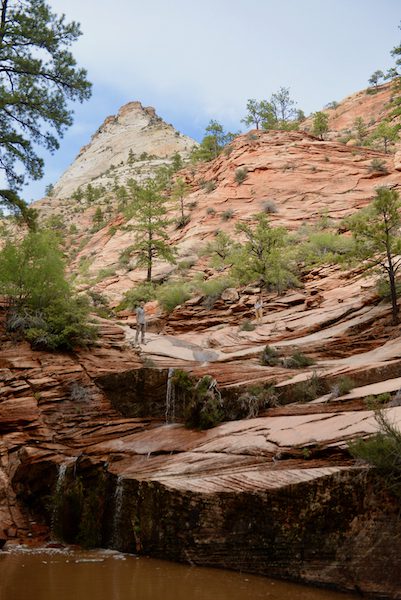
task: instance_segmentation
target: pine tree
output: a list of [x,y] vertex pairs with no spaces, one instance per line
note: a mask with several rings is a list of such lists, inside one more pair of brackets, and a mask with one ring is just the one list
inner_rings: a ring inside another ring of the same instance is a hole
[[4,174],[10,189],[0,191],[0,201],[9,208],[25,213],[17,192],[28,179],[40,179],[43,175],[43,159],[38,156],[36,147],[41,146],[53,153],[59,146],[58,140],[72,123],[72,110],[70,102],[76,100],[81,102],[91,96],[91,86],[86,77],[86,71],[77,67],[76,62],[68,48],[81,34],[78,23],[66,23],[64,17],[54,14],[44,0],[1,0],[0,5],[0,169]]
[[312,129],[312,134],[320,138],[318,139],[323,140],[325,135],[329,131],[328,120],[328,115],[323,112],[319,111],[314,114]]
[[396,277],[401,267],[401,236],[400,232],[401,222],[400,214],[401,202],[398,191],[384,187],[377,189],[376,196],[370,206],[352,216],[348,221],[348,226],[353,235],[355,246],[352,251],[352,257],[363,261],[363,267],[368,271],[374,270],[384,272],[388,278],[392,308],[392,316],[394,325],[398,323],[398,311]]
[[134,208],[134,216],[135,224],[131,227],[135,232],[135,240],[132,246],[132,253],[136,254],[137,265],[147,268],[147,275],[146,279],[148,282],[152,281],[152,272],[154,261],[157,258],[164,260],[171,263],[175,263],[174,250],[167,242],[169,238],[167,231],[169,221],[166,215],[168,198],[162,195],[156,183],[152,181],[148,181],[143,187],[138,188]]

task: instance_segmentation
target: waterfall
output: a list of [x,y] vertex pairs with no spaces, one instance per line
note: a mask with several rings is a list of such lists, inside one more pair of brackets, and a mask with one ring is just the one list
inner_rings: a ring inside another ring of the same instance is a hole
[[59,510],[62,503],[62,495],[67,472],[68,462],[65,462],[58,465],[58,473],[56,483],[55,490],[53,494],[53,503],[50,529],[51,527],[51,538],[55,537],[57,533],[56,531],[58,523],[59,517]]
[[174,385],[172,379],[174,372],[174,368],[168,368],[167,385],[166,391],[165,410],[165,419],[166,423],[170,423],[174,422],[175,418],[175,392]]
[[124,482],[122,477],[118,476],[117,478],[113,501],[113,507],[112,524],[110,540],[110,547],[114,549],[119,549],[120,545],[120,532],[122,521],[123,496],[124,492]]

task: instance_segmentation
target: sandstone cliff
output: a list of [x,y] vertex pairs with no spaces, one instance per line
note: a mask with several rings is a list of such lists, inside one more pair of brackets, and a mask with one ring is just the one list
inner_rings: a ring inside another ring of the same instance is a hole
[[[112,183],[117,177],[122,183],[132,175],[135,167],[141,171],[143,177],[153,169],[156,165],[164,162],[177,152],[186,158],[196,142],[190,138],[180,133],[171,125],[164,122],[156,113],[153,107],[143,107],[140,102],[131,102],[121,107],[116,115],[107,117],[103,123],[95,133],[88,144],[81,149],[75,160],[60,178],[54,188],[53,201],[57,198],[69,198],[80,186],[84,186],[90,183],[94,185],[106,185]],[[127,165],[130,150],[133,156],[132,165]]]
[[[36,352],[6,336],[0,320],[0,535],[10,540],[49,540],[56,527],[70,543],[84,533],[99,545],[199,564],[221,566],[366,593],[376,597],[400,599],[400,527],[398,501],[366,466],[354,462],[347,449],[349,441],[378,430],[370,402],[381,394],[387,416],[400,426],[400,328],[391,324],[389,304],[378,298],[373,278],[365,279],[359,270],[343,271],[333,266],[313,269],[304,279],[304,288],[280,295],[264,292],[265,314],[261,324],[248,332],[241,324],[252,319],[257,286],[247,286],[221,296],[211,305],[201,295],[176,308],[167,318],[154,303],[148,305],[149,327],[146,346],[132,350],[134,317],[129,312],[113,323],[101,320],[101,336],[97,347],[67,355]],[[217,160],[181,172],[191,189],[187,202],[190,221],[180,230],[172,224],[168,236],[179,249],[180,260],[189,259],[194,272],[212,273],[199,250],[218,230],[232,231],[238,219],[249,221],[268,204],[271,221],[293,230],[327,216],[335,223],[370,201],[379,185],[401,188],[401,174],[392,156],[363,147],[351,147],[332,140],[322,142],[304,132],[252,132],[238,137]],[[106,226],[88,237],[94,206],[72,205],[57,192],[55,204],[79,231],[66,239],[79,250],[70,265],[73,272],[88,267],[79,284],[105,293],[114,304],[144,274],[132,265],[122,268],[117,257],[132,241],[130,234],[119,227],[126,223],[123,214],[113,211]],[[208,431],[187,430],[181,423],[185,406],[171,383],[172,369],[184,369],[199,377],[208,374],[218,382],[224,407],[246,407],[249,418],[226,422]],[[282,361],[274,366],[261,365],[260,356],[266,344],[274,345]],[[315,360],[313,365],[296,368],[288,360],[297,350]],[[251,404],[273,387],[274,392],[263,405]],[[385,161],[386,170],[377,171],[371,166],[374,159]],[[344,376],[352,377],[351,389],[340,391]],[[235,175],[238,169],[246,169],[246,178],[239,184]],[[166,265],[157,264],[156,275],[167,275]],[[98,275],[106,266],[115,270],[99,280]],[[144,121],[154,117],[141,109]],[[351,102],[346,114],[356,114]],[[171,217],[177,216],[177,207],[171,206]],[[107,131],[115,125],[108,121],[104,126]],[[87,515],[96,514],[95,526]],[[366,99],[376,102],[379,94]]]

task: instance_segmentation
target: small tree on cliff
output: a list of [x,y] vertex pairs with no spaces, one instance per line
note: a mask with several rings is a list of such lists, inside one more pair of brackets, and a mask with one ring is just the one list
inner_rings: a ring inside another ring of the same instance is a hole
[[153,181],[148,181],[143,187],[139,187],[136,193],[136,198],[134,206],[134,215],[135,223],[132,228],[135,232],[135,239],[134,243],[131,247],[132,254],[136,254],[137,265],[147,269],[147,274],[146,281],[152,281],[152,272],[154,261],[157,257],[170,263],[175,263],[175,255],[174,250],[167,242],[169,236],[167,232],[167,228],[170,222],[166,216],[167,210],[166,206],[168,199],[160,193],[159,186]]
[[235,278],[244,283],[259,279],[265,287],[273,289],[280,293],[285,289],[297,283],[294,273],[295,265],[291,259],[289,248],[287,230],[283,227],[271,227],[267,217],[263,212],[255,215],[256,224],[253,226],[247,223],[237,223],[236,228],[237,232],[245,237],[245,242],[235,247],[232,252],[230,259],[233,265],[232,272]]
[[329,131],[328,120],[329,122],[328,116],[326,113],[319,111],[314,114],[312,129],[312,134],[320,138],[318,139],[323,140],[325,135]]
[[199,146],[194,148],[191,153],[191,157],[192,161],[210,161],[217,157],[221,152],[226,144],[230,143],[236,135],[229,132],[225,132],[223,126],[215,120],[211,120],[206,128],[205,132],[206,134]]
[[69,50],[70,45],[81,35],[78,23],[66,23],[64,16],[58,17],[43,0],[0,0],[0,167],[10,188],[0,191],[0,202],[9,208],[21,213],[32,226],[32,212],[17,195],[26,179],[40,179],[43,175],[43,160],[37,155],[37,147],[42,146],[51,152],[59,147],[58,138],[62,137],[65,129],[72,124],[72,111],[70,101],[82,101],[90,97],[91,87],[86,78],[86,71],[77,67],[76,62]]
[[399,211],[401,207],[401,201],[397,191],[385,187],[377,188],[376,196],[370,206],[353,215],[347,222],[349,228],[353,235],[355,246],[352,252],[354,258],[361,260],[365,270],[385,273],[389,283],[392,308],[392,323],[397,324],[399,320],[398,316],[397,291],[396,278],[401,266],[401,235],[400,231],[401,221]]
[[384,152],[387,153],[390,145],[399,139],[399,135],[400,125],[391,125],[386,119],[380,123],[371,136],[371,140],[380,140],[383,145]]
[[257,101],[254,99],[248,99],[246,108],[247,112],[247,116],[241,120],[247,126],[255,125],[257,130],[261,124],[266,117],[267,106],[267,102],[263,100],[261,101]]
[[185,207],[184,203],[185,201],[185,197],[189,192],[189,187],[182,178],[178,178],[175,182],[172,189],[172,197],[175,201],[179,203],[180,213],[181,213],[179,221],[179,225],[183,226],[187,222],[187,218],[185,214]]
[[369,80],[369,84],[373,86],[376,91],[377,91],[379,82],[381,80],[384,78],[384,74],[383,71],[379,70],[376,70],[371,76]]

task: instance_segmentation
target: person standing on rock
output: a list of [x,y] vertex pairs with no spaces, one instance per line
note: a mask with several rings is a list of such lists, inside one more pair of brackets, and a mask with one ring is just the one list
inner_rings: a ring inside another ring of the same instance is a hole
[[255,310],[256,320],[257,324],[262,324],[263,312],[263,299],[261,294],[260,294],[257,299],[254,306]]
[[141,336],[141,343],[146,345],[145,338],[146,321],[145,306],[145,302],[141,301],[139,306],[136,309],[136,329],[135,344],[138,345],[139,334]]

